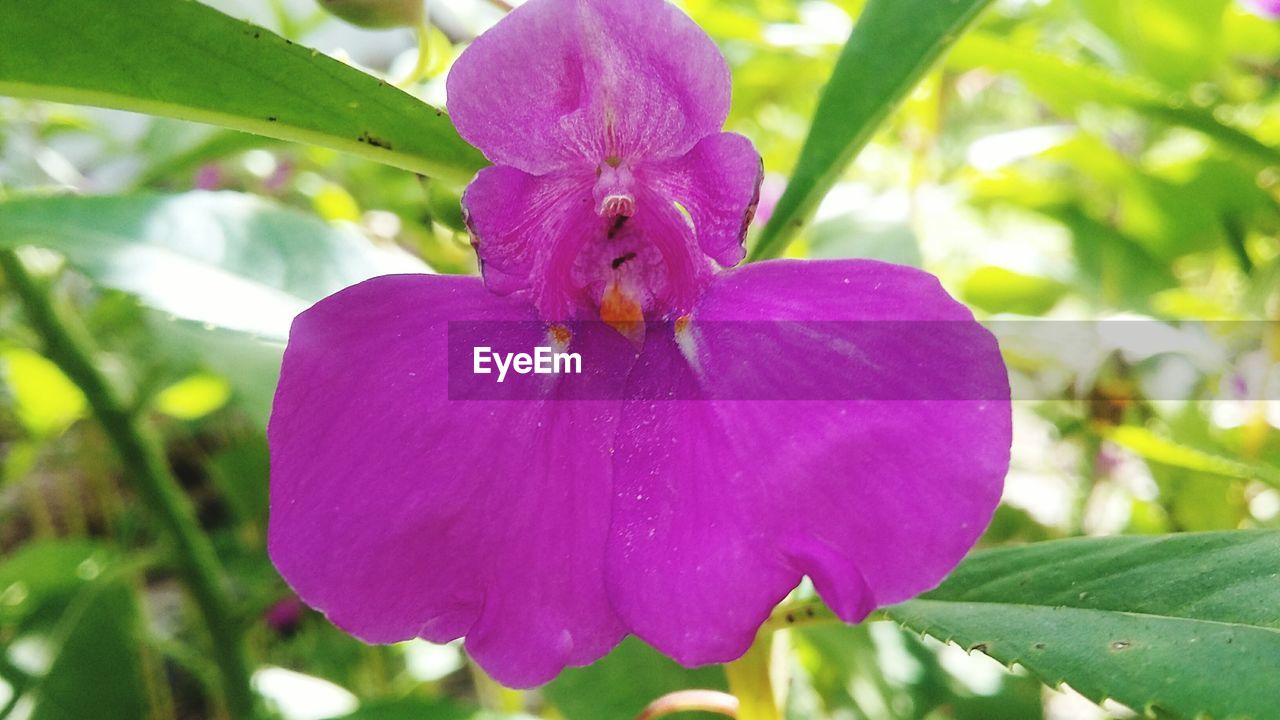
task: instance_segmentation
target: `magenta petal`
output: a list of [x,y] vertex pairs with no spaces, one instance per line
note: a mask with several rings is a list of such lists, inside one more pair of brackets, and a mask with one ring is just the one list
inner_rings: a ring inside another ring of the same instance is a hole
[[[610,521],[610,448],[616,425],[617,403],[547,400],[518,402],[470,402],[449,400],[446,361],[450,321],[502,321],[494,344],[530,348],[546,343],[531,306],[490,295],[476,278],[391,276],[373,279],[325,299],[299,317],[294,324],[271,419],[272,474],[269,549],[277,568],[300,596],[342,628],[367,641],[385,643],[420,637],[440,642],[466,635],[468,652],[494,677],[510,686],[532,686],[550,679],[565,666],[586,664],[605,654],[624,634],[603,587],[603,552]],[[571,346],[628,364],[635,354],[594,347],[622,341],[612,333],[573,338]]]
[[482,170],[466,190],[462,201],[473,243],[481,263],[486,286],[493,292],[504,295],[529,289],[543,317],[561,319],[567,318],[578,300],[576,287],[571,274],[575,258],[585,243],[603,233],[603,220],[595,213],[590,182],[568,176],[554,175],[537,177],[510,167],[494,166]]
[[[641,360],[632,372],[632,401],[625,404],[618,431],[613,518],[607,565],[609,594],[620,616],[636,634],[686,664],[729,661],[744,651],[771,609],[806,574],[840,617],[858,622],[876,607],[906,599],[937,584],[975,543],[999,501],[1012,437],[1007,378],[994,338],[929,275],[914,269],[868,261],[797,262],[773,261],[724,273],[708,288],[678,344],[668,330],[650,332]],[[710,398],[724,395],[723,383],[740,385],[746,372],[761,386],[780,385],[798,377],[839,389],[851,384],[877,389],[876,400],[735,401],[727,399],[652,401],[684,374]],[[931,321],[924,332],[878,332],[874,321]],[[751,321],[755,336],[702,330],[730,321]],[[828,321],[826,338],[813,336],[814,321]],[[938,352],[918,353],[922,341]]]
[[688,213],[696,234],[699,248],[723,267],[735,266],[745,255],[743,240],[759,199],[759,189],[764,174],[761,159],[750,140],[740,135],[731,133],[718,133],[703,140],[685,156],[644,170],[645,177],[652,177],[654,185],[671,200],[678,202]]
[[1280,19],[1280,0],[1243,0],[1244,6],[1259,16],[1270,19]]
[[611,154],[623,160],[668,158],[682,155],[703,138],[719,130],[728,114],[730,91],[728,67],[712,41],[694,22],[664,0],[529,0],[480,37],[459,57],[447,79],[449,113],[460,133],[494,162],[537,174],[581,164],[591,170]]

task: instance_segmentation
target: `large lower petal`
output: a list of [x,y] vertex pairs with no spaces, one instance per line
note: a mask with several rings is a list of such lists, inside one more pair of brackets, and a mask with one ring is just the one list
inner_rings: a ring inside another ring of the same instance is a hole
[[685,664],[731,661],[746,649],[771,608],[806,574],[841,618],[858,622],[876,607],[911,597],[937,584],[975,543],[998,503],[1008,462],[1011,430],[1007,378],[995,341],[931,276],[913,269],[867,261],[807,262],[774,261],[724,273],[711,285],[687,322],[652,328],[632,377],[618,432],[612,530],[608,555],[608,588],[618,613],[635,633]]
[[622,160],[671,158],[685,154],[699,140],[719,130],[728,114],[730,85],[727,65],[712,41],[691,19],[665,0],[529,0],[472,43],[453,66],[447,81],[449,113],[460,133],[493,161],[539,175],[586,160],[591,168],[612,154]]
[[[466,635],[468,651],[496,678],[512,686],[531,686],[552,678],[563,666],[586,664],[605,654],[625,632],[606,599],[602,576],[611,497],[610,447],[617,420],[617,402],[563,401],[554,379],[539,396],[519,401],[450,399],[482,378],[449,370],[451,334],[506,350],[551,344],[528,304],[492,296],[477,279],[430,276],[390,276],[370,280],[322,301],[295,320],[269,429],[272,452],[270,554],[283,576],[307,603],[325,612],[336,625],[367,641],[385,643],[420,637],[440,642]],[[570,339],[559,329],[553,343],[583,351],[617,378],[635,355],[616,333],[585,328]]]

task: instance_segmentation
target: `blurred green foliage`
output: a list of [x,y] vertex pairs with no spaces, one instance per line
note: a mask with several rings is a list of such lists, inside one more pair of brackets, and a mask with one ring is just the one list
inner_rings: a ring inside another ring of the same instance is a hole
[[[1010,0],[995,3],[887,117],[853,164],[830,167],[831,186],[785,251],[795,257],[870,257],[926,267],[986,320],[1140,318],[1168,333],[1138,350],[1124,337],[1095,337],[1084,354],[1012,336],[1004,344],[1015,387],[1037,400],[1015,403],[1017,430],[1006,499],[983,543],[990,548],[1080,536],[1121,537],[978,556],[930,599],[890,611],[897,624],[815,625],[789,632],[787,718],[1099,718],[1128,712],[1112,703],[1104,710],[1055,683],[1081,671],[1077,688],[1095,700],[1146,693],[1163,708],[1131,700],[1133,711],[1181,718],[1278,693],[1273,646],[1269,669],[1237,654],[1196,654],[1218,636],[1187,625],[1209,619],[1247,626],[1237,637],[1274,638],[1275,548],[1242,533],[1172,538],[1157,565],[1124,565],[1141,536],[1199,531],[1280,530],[1280,412],[1274,399],[1280,378],[1280,28],[1225,0]],[[234,109],[171,112],[233,129],[0,97],[0,248],[22,247],[21,259],[50,289],[51,303],[93,343],[97,368],[159,433],[166,458],[227,574],[265,713],[293,718],[630,718],[657,696],[680,688],[723,688],[719,669],[684,670],[632,640],[595,667],[571,670],[540,692],[512,693],[483,678],[454,646],[365,647],[296,602],[265,556],[268,458],[264,432],[289,317],[311,301],[380,272],[476,272],[458,205],[458,184],[477,161],[425,107],[368,78],[370,91],[395,106],[371,116],[339,100],[348,68],[304,48],[315,46],[383,77],[399,77],[414,57],[411,32],[365,33],[327,18],[311,1],[222,2],[219,8],[278,31],[301,48],[264,36],[302,74],[324,69],[306,95],[282,98],[272,84],[289,80],[237,21],[219,20],[242,44],[205,46],[201,74],[174,67],[150,109],[199,96],[200,82],[241,61],[243,102]],[[183,573],[78,389],[53,362],[7,285],[0,289],[0,718],[198,718],[227,716],[207,635],[181,581]],[[858,0],[687,0],[681,4],[719,41],[735,72],[731,127],[758,144],[769,172],[761,214],[770,212],[796,168],[822,92],[864,3]],[[97,63],[95,74],[64,81],[62,99],[89,102],[84,93],[124,90],[130,80],[92,39],[96,23],[76,22],[64,45]],[[501,12],[499,2],[435,2],[437,52],[454,55]],[[1175,642],[1160,620],[1188,634],[1173,648],[1211,684],[1162,686],[1134,642]],[[1008,583],[1004,557],[1029,558],[1046,569],[1001,599],[1022,605],[1019,618],[960,593],[972,578]],[[0,76],[22,56],[28,84],[59,69],[9,27],[18,44],[0,48]],[[182,3],[159,31],[138,19],[134,35],[219,37]],[[848,76],[910,66],[890,43]],[[142,63],[154,49],[123,34],[109,56]],[[1047,632],[1065,644],[1066,659],[1027,658]],[[361,133],[371,121],[397,145],[391,161]],[[1116,601],[1096,626],[1075,618],[1104,596]],[[440,106],[441,72],[409,90]],[[1139,629],[1118,616],[1141,611],[1160,618]],[[0,94],[28,95],[12,77],[0,77]],[[835,114],[818,124],[837,134],[849,118]],[[1109,664],[1071,653],[1090,642]],[[1226,321],[1198,337],[1191,320]],[[389,165],[421,172],[448,166],[443,182]],[[1206,559],[1204,542],[1232,557]],[[1230,688],[1261,671],[1244,694]],[[30,27],[57,19],[23,15]]]

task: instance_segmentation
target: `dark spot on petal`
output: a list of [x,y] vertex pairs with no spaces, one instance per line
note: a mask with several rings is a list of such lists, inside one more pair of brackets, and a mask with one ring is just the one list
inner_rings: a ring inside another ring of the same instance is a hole
[[1046,644],[1042,642],[1038,642],[1033,645],[1034,649],[1039,650],[1043,650],[1046,648]]
[[614,239],[624,226],[629,219],[629,216],[623,215],[619,215],[614,218],[607,233],[608,239]]
[[637,257],[636,252],[631,252],[616,258],[612,261],[611,265],[614,270],[619,269],[623,264]]
[[268,116],[267,119],[268,122],[277,122],[278,118],[275,116]]
[[811,607],[806,609],[806,616],[810,618],[815,618],[817,613],[815,609]]

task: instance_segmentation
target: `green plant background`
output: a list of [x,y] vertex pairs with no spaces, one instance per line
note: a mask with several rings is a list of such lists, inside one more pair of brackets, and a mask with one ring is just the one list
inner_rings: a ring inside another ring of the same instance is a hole
[[[687,0],[681,4],[722,47],[735,72],[731,129],[754,139],[767,167],[762,218],[750,231],[751,257],[868,257],[925,267],[986,320],[1138,318],[1168,334],[1157,352],[1136,353],[1123,337],[1101,338],[1082,360],[1032,342],[1004,344],[1014,383],[1037,399],[1015,402],[1015,444],[1006,497],[980,547],[942,587],[856,627],[808,622],[781,635],[787,719],[1280,718],[1280,403],[1246,399],[1277,396],[1280,330],[1280,27],[1227,0]],[[720,668],[683,669],[632,639],[603,661],[527,693],[500,688],[469,664],[458,646],[363,646],[296,602],[265,556],[267,452],[264,430],[290,318],[315,300],[366,277],[392,272],[476,273],[457,201],[461,188],[485,160],[456,135],[443,112],[443,78],[453,57],[504,10],[496,0],[435,1],[426,76],[402,92],[394,86],[414,62],[412,31],[360,31],[326,15],[309,0],[220,0],[212,7],[187,0],[0,0],[0,661],[0,719],[277,718],[625,720],[668,691],[726,687]],[[1206,321],[1220,358],[1199,355],[1189,321]]]

